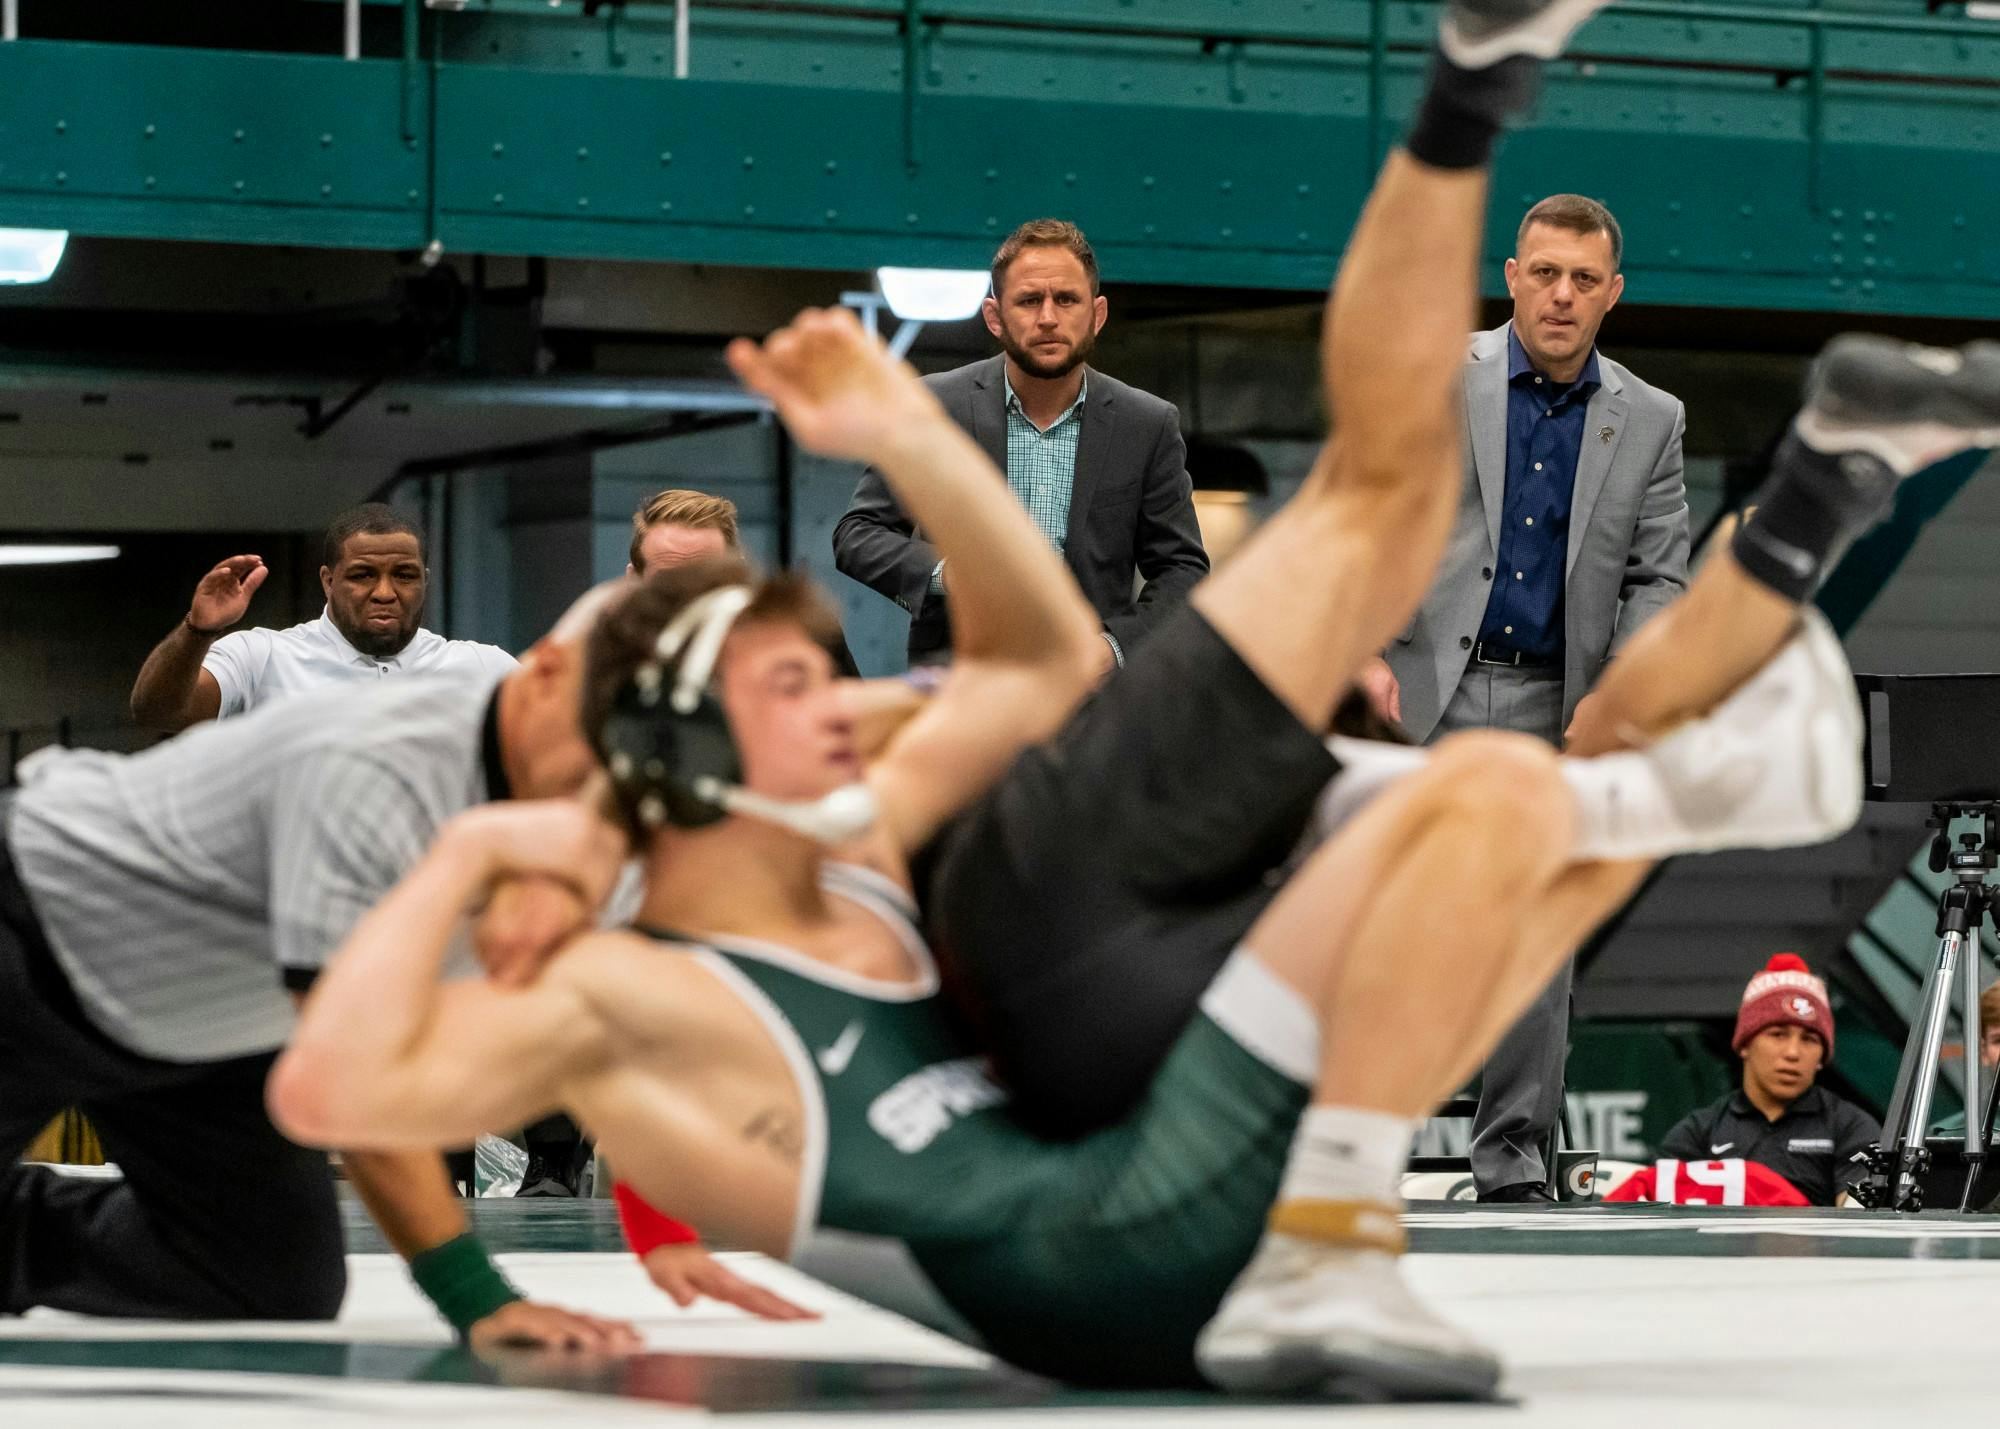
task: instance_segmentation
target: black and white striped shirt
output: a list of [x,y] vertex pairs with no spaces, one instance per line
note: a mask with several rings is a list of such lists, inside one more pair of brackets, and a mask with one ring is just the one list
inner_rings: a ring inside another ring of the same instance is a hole
[[339,945],[357,919],[410,869],[445,819],[506,792],[492,716],[496,681],[417,677],[360,689],[345,686],[298,695],[227,721],[209,722],[140,755],[65,752],[30,767],[5,832],[18,870],[54,951],[87,1014],[110,1038],[140,1054],[177,1063],[216,1060],[276,1049],[288,1038],[294,1016],[286,985],[310,978]]

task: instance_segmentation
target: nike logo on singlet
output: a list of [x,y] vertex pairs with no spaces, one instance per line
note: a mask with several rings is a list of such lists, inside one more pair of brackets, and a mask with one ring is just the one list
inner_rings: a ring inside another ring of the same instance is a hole
[[838,1077],[846,1071],[865,1032],[862,1022],[857,1020],[849,1023],[833,1044],[818,1051],[816,1059],[823,1074],[829,1077]]
[[1711,1143],[1711,1155],[1715,1156],[1719,1156],[1731,1149],[1735,1145],[1733,1141],[1716,1144]]

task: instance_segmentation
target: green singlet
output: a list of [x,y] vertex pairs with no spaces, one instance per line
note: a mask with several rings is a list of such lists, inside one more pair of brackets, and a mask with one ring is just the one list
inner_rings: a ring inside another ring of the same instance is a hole
[[[1160,1386],[1197,1384],[1192,1344],[1260,1237],[1308,1090],[1245,1047],[1210,1015],[1215,989],[1157,1074],[1145,1100],[1124,1122],[1076,1142],[1039,1141],[1016,1123],[979,1057],[954,1035],[940,1000],[935,967],[900,889],[866,870],[829,866],[826,888],[875,912],[904,938],[925,974],[918,986],[885,984],[850,976],[783,947],[741,939],[704,940],[697,954],[760,1015],[792,1065],[807,1115],[799,1230],[818,1227],[900,1240],[944,1299],[1003,1357],[1025,1368],[1083,1385]],[[1253,995],[1224,1020],[1239,1031],[1269,1006]]]

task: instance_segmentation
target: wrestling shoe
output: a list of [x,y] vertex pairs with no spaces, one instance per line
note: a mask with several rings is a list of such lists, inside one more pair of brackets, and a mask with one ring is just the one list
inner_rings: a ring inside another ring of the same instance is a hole
[[1272,1231],[1267,1236],[1196,1342],[1196,1361],[1203,1375],[1220,1388],[1241,1393],[1314,1394],[1340,1400],[1387,1401],[1490,1399],[1502,1372],[1497,1356],[1421,1304],[1402,1279],[1398,1257],[1379,1249],[1333,1244]]
[[1439,48],[1460,69],[1483,70],[1515,55],[1551,59],[1561,54],[1572,33],[1610,0],[1451,0],[1439,25]]
[[1822,615],[1807,606],[1799,633],[1730,697],[1706,715],[1679,726],[1637,753],[1656,771],[1665,803],[1609,833],[1605,846],[1592,848],[1592,857],[1645,858],[1729,848],[1779,848],[1821,843],[1848,830],[1859,816],[1863,793],[1862,749],[1863,717],[1854,679],[1838,640]]
[[1875,457],[1901,478],[1965,449],[2000,446],[2000,342],[1979,341],[1957,349],[1935,348],[1867,334],[1848,334],[1833,339],[1815,361],[1808,376],[1805,405],[1797,420],[1798,436],[1822,453],[1860,452]]

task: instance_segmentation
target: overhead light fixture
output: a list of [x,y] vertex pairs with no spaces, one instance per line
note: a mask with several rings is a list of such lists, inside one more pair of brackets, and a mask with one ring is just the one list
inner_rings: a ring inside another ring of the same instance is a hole
[[894,316],[906,322],[948,322],[966,320],[978,314],[991,283],[988,271],[884,267],[876,270],[877,287]]
[[47,544],[0,544],[0,566],[21,566],[67,564],[115,559],[121,554],[121,547],[114,545]]
[[54,273],[65,251],[69,236],[66,230],[0,228],[0,285],[22,285],[46,282]]

